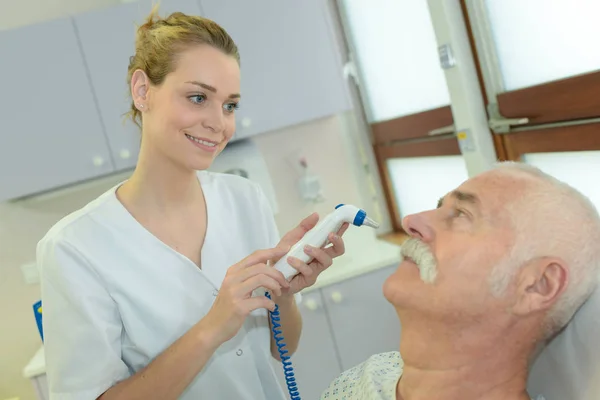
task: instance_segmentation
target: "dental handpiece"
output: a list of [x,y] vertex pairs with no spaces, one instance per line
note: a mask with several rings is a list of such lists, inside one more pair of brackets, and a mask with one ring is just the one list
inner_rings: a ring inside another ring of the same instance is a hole
[[289,256],[295,257],[308,264],[312,261],[313,257],[305,253],[304,248],[308,245],[318,248],[326,246],[329,242],[328,237],[330,233],[337,233],[344,223],[348,223],[358,227],[363,226],[368,226],[377,229],[379,224],[367,216],[367,212],[353,205],[340,204],[336,206],[334,211],[329,214],[314,227],[305,234],[303,238],[292,247],[285,256],[280,259],[273,267],[279,270],[289,282],[299,272],[287,262]]

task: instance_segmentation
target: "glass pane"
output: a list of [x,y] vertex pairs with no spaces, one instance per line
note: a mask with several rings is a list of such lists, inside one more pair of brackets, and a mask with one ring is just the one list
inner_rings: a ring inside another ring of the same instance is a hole
[[366,98],[366,108],[370,122],[378,122],[448,105],[450,100],[444,74],[439,64],[436,40],[426,0],[344,0],[342,8],[350,28],[349,36],[356,50],[356,60],[362,72],[362,90]]
[[388,159],[387,166],[392,183],[394,193],[398,207],[402,216],[435,208],[439,199],[468,179],[468,174],[463,157],[459,155],[451,156],[421,157]]
[[523,161],[535,166],[547,173],[567,183],[589,197],[596,207],[600,210],[600,185],[598,185],[598,176],[600,176],[600,151],[583,151],[579,152],[536,153],[527,154],[522,157]]
[[497,51],[506,91],[517,89],[593,71],[600,69],[600,51],[598,47],[598,38],[600,38],[600,24],[598,20],[600,13],[600,0],[485,0],[491,28]]

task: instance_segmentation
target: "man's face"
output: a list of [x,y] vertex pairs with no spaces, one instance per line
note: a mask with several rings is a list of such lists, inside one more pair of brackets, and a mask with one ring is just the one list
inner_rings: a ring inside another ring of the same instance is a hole
[[494,267],[504,261],[511,249],[515,238],[509,214],[504,206],[521,191],[521,185],[512,177],[489,172],[467,181],[458,188],[441,199],[436,209],[408,216],[403,221],[404,228],[411,238],[404,249],[413,260],[405,258],[395,272],[384,283],[384,295],[395,306],[399,313],[413,311],[432,316],[439,320],[447,318],[454,323],[466,322],[473,323],[493,314],[494,310],[501,310],[508,305],[492,295],[490,288],[490,275]]

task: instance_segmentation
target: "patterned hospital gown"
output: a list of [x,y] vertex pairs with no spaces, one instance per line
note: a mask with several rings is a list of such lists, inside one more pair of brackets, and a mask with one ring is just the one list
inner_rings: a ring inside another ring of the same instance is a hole
[[327,389],[321,396],[321,400],[396,400],[396,387],[399,379],[402,373],[403,364],[399,352],[390,352],[388,353],[383,353],[372,356],[366,361],[353,368],[346,371],[339,376]]
[[[342,373],[327,389],[321,396],[321,400],[396,400],[396,388],[403,371],[403,363],[399,352],[388,352],[379,354],[372,356],[366,361],[353,368]],[[544,400],[544,396],[538,396],[535,400]]]

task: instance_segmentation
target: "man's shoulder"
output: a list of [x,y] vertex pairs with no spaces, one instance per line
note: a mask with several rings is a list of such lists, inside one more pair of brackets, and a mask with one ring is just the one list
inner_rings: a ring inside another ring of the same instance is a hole
[[391,351],[393,352],[388,352],[376,354],[370,357],[364,362],[370,365],[377,366],[386,366],[390,365],[402,367],[403,363],[400,353],[397,351]]
[[354,367],[344,372],[335,380],[331,384],[325,392],[323,392],[321,399],[332,400],[346,398],[387,400],[395,397],[395,390],[396,384],[402,373],[403,364],[399,351],[388,352],[376,354]]

